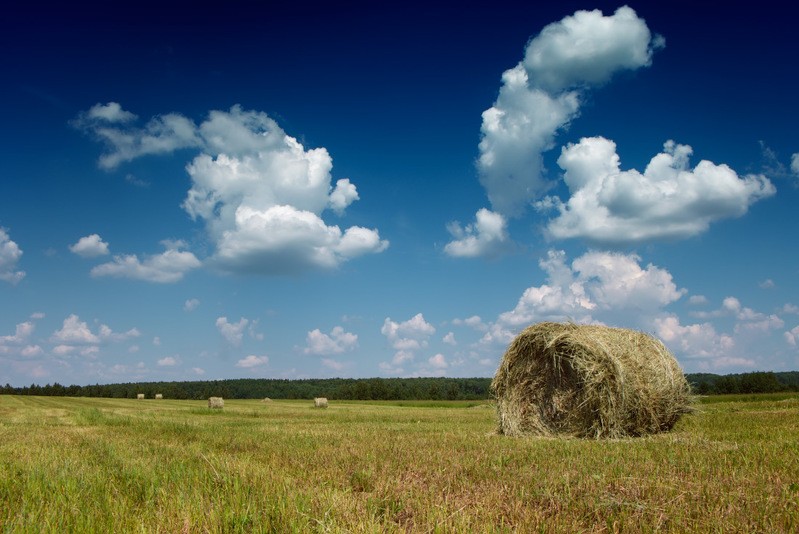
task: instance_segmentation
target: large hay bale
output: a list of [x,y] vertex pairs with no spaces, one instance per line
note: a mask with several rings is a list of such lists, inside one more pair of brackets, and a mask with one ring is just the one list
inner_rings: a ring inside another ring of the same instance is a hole
[[164,394],[159,393],[155,394],[155,399],[157,400],[161,400],[163,399],[163,395]]
[[142,393],[138,393],[137,396],[137,400],[140,400],[145,399],[145,394]]
[[210,397],[208,401],[208,408],[221,409],[224,407],[224,401],[222,397]]
[[314,398],[314,404],[315,408],[327,408],[328,406],[328,399],[326,398]]
[[496,398],[500,433],[508,435],[563,435],[590,438],[614,438],[645,435],[670,430],[682,414],[690,411],[690,388],[675,358],[661,342],[648,334],[632,330],[593,325],[560,324],[547,322],[532,325],[519,334],[508,347],[491,385],[492,391]]

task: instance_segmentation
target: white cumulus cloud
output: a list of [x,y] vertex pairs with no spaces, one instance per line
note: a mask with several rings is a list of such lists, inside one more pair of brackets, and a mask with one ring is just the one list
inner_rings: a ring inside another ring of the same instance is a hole
[[744,362],[729,360],[729,354],[735,347],[735,341],[732,336],[722,333],[718,333],[712,323],[697,323],[683,326],[676,315],[668,315],[654,320],[656,333],[671,349],[689,359],[708,359],[707,368],[722,368],[730,365],[751,364],[752,362],[748,360]]
[[106,146],[106,152],[99,158],[99,167],[108,170],[114,169],[122,163],[147,155],[164,154],[180,149],[201,146],[202,141],[198,134],[196,125],[189,119],[179,114],[172,113],[154,117],[142,127],[136,127],[130,124],[136,120],[136,115],[122,109],[118,103],[112,102],[106,104],[97,104],[88,111],[81,114],[74,123],[77,127],[89,132]]
[[571,87],[586,84],[596,85],[607,82],[616,71],[631,70],[650,65],[653,48],[663,47],[664,42],[661,36],[653,38],[644,20],[638,17],[633,9],[625,6],[617,9],[612,16],[604,16],[600,10],[580,11],[546,27],[527,45],[523,65],[536,86],[555,92]]
[[269,361],[269,357],[265,355],[263,356],[249,355],[245,358],[241,359],[236,363],[236,367],[247,368],[252,368],[260,366],[267,365]]
[[445,369],[449,366],[444,355],[440,353],[428,358],[428,362],[434,369]]
[[392,344],[395,348],[401,347],[408,340],[420,342],[426,341],[431,335],[435,333],[435,328],[425,320],[422,313],[419,313],[407,321],[399,323],[394,321],[389,318],[385,319],[381,332]]
[[791,162],[791,169],[794,174],[799,175],[799,153],[795,153],[792,155]]
[[306,342],[307,346],[303,349],[305,354],[326,355],[339,354],[354,350],[357,346],[358,335],[347,332],[340,326],[336,326],[331,330],[330,334],[324,334],[318,328],[307,333]]
[[[575,320],[579,322],[593,322],[592,313],[611,310],[654,311],[679,299],[685,293],[685,289],[678,289],[669,271],[650,264],[642,268],[639,256],[605,252],[591,251],[576,259],[568,266],[564,251],[550,251],[546,259],[542,259],[538,265],[547,273],[547,283],[526,289],[514,309],[500,315],[498,324],[506,328],[515,328],[542,320]],[[487,340],[507,339],[507,334],[495,329],[487,333]]]
[[176,357],[171,356],[167,356],[157,361],[157,365],[163,367],[171,367],[176,366],[180,364],[180,359]]
[[137,255],[120,255],[114,256],[113,261],[96,266],[89,273],[94,277],[102,277],[106,276],[139,280],[157,283],[173,283],[181,280],[187,272],[200,267],[201,263],[192,252],[181,250],[185,245],[179,241],[163,241],[166,251],[160,254],[145,256],[141,261]]
[[0,336],[0,345],[7,344],[20,344],[25,342],[28,340],[35,329],[35,323],[26,320],[25,322],[17,324],[15,328],[15,333],[11,335]]
[[108,243],[104,242],[98,234],[92,234],[87,236],[80,238],[77,243],[69,246],[70,251],[80,256],[88,258],[96,257],[109,254],[109,248]]
[[[94,333],[85,321],[81,321],[78,315],[74,314],[70,314],[63,322],[61,329],[55,331],[51,337],[51,341],[65,347],[73,345],[97,345],[101,343],[112,342],[121,342],[133,338],[139,337],[140,333],[138,329],[134,328],[122,333],[114,332],[111,328],[104,324],[99,325],[97,333]],[[62,352],[65,353],[71,352],[65,348],[61,348]]]
[[465,257],[494,256],[499,254],[507,247],[509,240],[507,232],[507,222],[502,215],[483,208],[476,213],[476,219],[474,223],[463,227],[457,222],[453,222],[448,225],[448,230],[455,239],[446,245],[444,251],[449,255],[455,257]]
[[663,152],[653,157],[643,173],[636,170],[621,170],[615,143],[602,137],[592,137],[564,147],[558,163],[565,172],[564,177],[571,196],[565,203],[556,198],[548,197],[536,205],[543,211],[553,208],[560,213],[548,223],[547,232],[555,239],[580,238],[603,244],[618,244],[637,243],[660,238],[686,238],[703,232],[716,220],[744,215],[752,203],[775,194],[776,189],[764,175],[739,176],[730,167],[702,160],[692,170],[689,165],[692,147],[667,141]]
[[17,264],[23,253],[23,252],[15,242],[11,240],[6,230],[0,227],[0,280],[8,282],[12,284],[16,284],[25,277],[25,271],[16,270]]
[[429,337],[435,333],[435,327],[425,320],[422,313],[419,313],[412,318],[402,322],[396,322],[387,317],[380,331],[396,351],[391,362],[381,362],[380,369],[391,374],[401,374],[405,370],[401,366],[414,360],[416,351],[428,345]]
[[38,345],[28,345],[23,347],[20,353],[23,356],[32,358],[44,354],[44,350]]
[[110,102],[106,104],[96,104],[86,112],[86,119],[102,121],[110,123],[122,123],[131,121],[137,119],[136,115],[127,111],[123,110],[120,104],[116,102]]
[[217,318],[216,323],[217,328],[222,336],[232,345],[237,347],[241,345],[244,331],[249,323],[248,319],[241,317],[238,323],[230,323],[225,316]]
[[200,303],[199,299],[193,298],[185,301],[183,309],[188,312],[194,311],[200,304]]
[[63,321],[62,328],[54,332],[52,336],[52,341],[64,344],[95,344],[100,343],[100,337],[94,334],[91,330],[87,323],[80,320],[79,315],[71,314]]
[[542,162],[542,153],[553,147],[555,135],[575,118],[579,112],[582,91],[588,86],[604,83],[618,71],[635,69],[650,65],[652,50],[663,45],[662,38],[653,38],[645,22],[629,7],[621,7],[612,16],[605,16],[599,11],[580,11],[548,26],[527,44],[523,61],[503,74],[499,95],[493,106],[484,112],[477,165],[481,183],[486,190],[493,210],[506,216],[520,216],[530,202],[548,190],[553,185],[546,179]]

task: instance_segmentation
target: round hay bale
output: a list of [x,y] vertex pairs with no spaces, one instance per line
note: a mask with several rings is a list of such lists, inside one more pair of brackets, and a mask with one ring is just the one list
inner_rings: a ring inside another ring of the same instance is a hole
[[268,397],[266,397],[260,402],[264,403],[268,403],[272,402],[272,399]]
[[145,399],[145,394],[141,393],[137,393],[137,400],[140,400]]
[[314,407],[317,408],[327,408],[328,406],[328,399],[323,397],[319,398],[314,398]]
[[162,400],[163,398],[163,394],[159,393],[156,393],[155,395],[155,399],[158,400]]
[[222,409],[224,406],[224,399],[221,397],[210,397],[208,401],[208,408],[218,409]]
[[545,322],[529,326],[514,339],[505,353],[491,385],[492,392],[496,398],[500,433],[508,435],[573,436],[587,438],[614,438],[645,435],[670,430],[682,415],[691,411],[690,388],[678,363],[662,342],[643,332],[603,326]]

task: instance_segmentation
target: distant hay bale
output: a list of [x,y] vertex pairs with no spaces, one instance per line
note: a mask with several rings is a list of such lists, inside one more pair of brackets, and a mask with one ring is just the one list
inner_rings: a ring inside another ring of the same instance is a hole
[[218,409],[222,409],[224,406],[224,399],[221,397],[210,397],[208,400],[208,408]]
[[691,411],[690,388],[678,363],[662,342],[647,334],[631,330],[593,325],[566,324],[545,322],[532,325],[519,334],[508,347],[491,385],[492,392],[496,398],[500,433],[508,435],[573,436],[587,438],[614,438],[645,435],[670,430],[682,415]]
[[156,400],[161,400],[163,399],[163,395],[161,393],[158,393],[154,395]]
[[137,400],[145,399],[145,394],[141,393],[138,393],[137,396]]
[[328,399],[323,397],[319,398],[314,398],[314,404],[315,408],[327,408],[328,406]]
[[268,403],[272,402],[272,399],[268,397],[266,397],[260,402],[264,403]]

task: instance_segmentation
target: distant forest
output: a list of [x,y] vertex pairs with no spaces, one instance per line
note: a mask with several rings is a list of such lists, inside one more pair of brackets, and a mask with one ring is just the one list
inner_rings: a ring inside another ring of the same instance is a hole
[[[16,389],[8,384],[0,388],[0,394],[126,398],[134,398],[141,393],[152,399],[158,392],[166,399],[206,399],[212,395],[232,399],[307,399],[319,397],[342,400],[477,400],[490,398],[490,378],[384,378],[352,379],[334,378],[293,380],[269,379],[237,379],[209,381],[122,383],[101,385],[65,386],[57,383],[41,386],[34,384]],[[696,394],[727,394],[799,391],[799,371],[786,372],[758,372],[726,375],[706,374],[686,374],[687,379]]]

